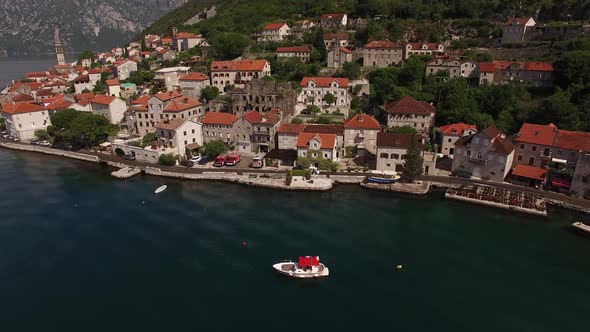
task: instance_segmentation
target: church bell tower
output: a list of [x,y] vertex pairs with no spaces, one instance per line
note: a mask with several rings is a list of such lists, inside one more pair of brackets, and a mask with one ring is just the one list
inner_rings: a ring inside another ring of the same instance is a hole
[[59,29],[55,27],[54,39],[56,58],[57,56],[57,64],[60,65],[65,65],[65,58],[63,50],[63,47],[59,37]]

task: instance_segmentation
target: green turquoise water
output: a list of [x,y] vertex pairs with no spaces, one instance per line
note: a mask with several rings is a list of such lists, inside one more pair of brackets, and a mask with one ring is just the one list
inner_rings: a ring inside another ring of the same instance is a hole
[[[339,186],[327,193],[282,192],[214,182],[187,182],[143,176],[123,181],[112,179],[107,168],[39,155],[0,150],[0,324],[2,331],[207,331],[232,330],[255,331],[302,330],[351,331],[589,331],[590,239],[571,233],[567,227],[573,220],[589,218],[553,208],[548,218],[532,217],[445,200],[440,192],[421,198],[363,190],[355,186]],[[294,259],[300,255],[318,255],[330,269],[330,277],[320,280],[293,280],[275,274],[270,265],[284,259]],[[152,191],[163,183],[169,188],[157,197]]]

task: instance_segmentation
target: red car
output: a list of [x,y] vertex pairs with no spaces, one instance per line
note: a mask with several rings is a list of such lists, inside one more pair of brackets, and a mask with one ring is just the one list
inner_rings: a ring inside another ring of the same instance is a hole
[[225,160],[225,165],[228,166],[233,166],[237,165],[240,161],[241,160],[241,156],[240,153],[231,153]]
[[214,161],[213,166],[220,167],[224,166],[227,158],[227,156],[223,155],[219,155],[221,156],[216,157]]

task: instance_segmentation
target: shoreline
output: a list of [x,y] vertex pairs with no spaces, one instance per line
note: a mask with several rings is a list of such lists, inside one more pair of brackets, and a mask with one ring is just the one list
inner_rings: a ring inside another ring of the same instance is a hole
[[[191,180],[220,181],[277,190],[298,191],[324,191],[331,190],[334,184],[347,184],[358,185],[364,189],[394,192],[400,194],[425,195],[430,193],[433,189],[444,188],[462,188],[465,184],[438,182],[434,180],[428,181],[419,181],[414,188],[406,188],[408,184],[383,185],[370,183],[364,183],[365,174],[354,173],[350,174],[329,174],[319,177],[315,177],[310,181],[300,181],[304,182],[313,183],[313,185],[302,185],[289,186],[285,184],[286,172],[268,171],[261,170],[255,171],[247,169],[235,169],[227,171],[222,171],[210,169],[203,169],[200,173],[192,172],[163,170],[156,165],[152,166],[142,166],[132,165],[121,161],[103,160],[96,155],[78,152],[59,150],[45,147],[0,141],[0,148],[18,151],[30,152],[61,157],[98,164],[103,163],[120,171],[124,169],[141,169],[132,176],[144,173],[148,175],[180,179]],[[550,197],[544,197],[549,205],[584,213],[590,215],[590,208]],[[492,183],[482,183],[460,180],[469,184],[477,184],[492,187],[500,187]],[[471,204],[485,205],[497,208],[503,208],[476,202],[469,200]],[[113,176],[117,178],[122,179],[130,178],[131,176]],[[518,191],[520,188],[512,188]],[[540,191],[539,196],[544,194]]]

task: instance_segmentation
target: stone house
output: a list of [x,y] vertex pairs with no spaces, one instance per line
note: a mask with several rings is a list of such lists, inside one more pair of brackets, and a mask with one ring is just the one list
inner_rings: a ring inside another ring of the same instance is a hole
[[503,83],[505,69],[510,66],[511,62],[507,61],[495,61],[491,62],[479,62],[479,85],[494,85]]
[[402,99],[385,104],[384,108],[388,115],[387,122],[388,127],[396,127],[409,126],[415,128],[420,133],[429,133],[434,124],[436,110],[434,106],[424,101],[418,101],[411,96],[405,96]]
[[194,99],[200,99],[201,94],[201,90],[206,87],[210,86],[210,77],[201,73],[194,72],[190,72],[182,76],[180,76],[178,80],[180,89],[183,95],[190,97]]
[[322,14],[320,18],[320,23],[321,27],[326,28],[337,28],[346,26],[348,23],[348,17],[346,13],[325,13],[327,14]]
[[[302,91],[298,98],[298,109],[303,109],[308,105],[314,105],[327,108],[325,111],[333,113],[337,111],[347,114],[350,108],[350,97],[348,92],[349,82],[349,78],[323,77],[304,77],[300,84]],[[328,94],[332,94],[336,99],[335,103],[329,105],[324,101],[324,97]]]
[[363,62],[363,67],[387,67],[401,64],[403,60],[404,47],[401,45],[388,40],[375,40],[365,45],[362,50]]
[[554,84],[554,69],[552,63],[548,62],[532,62],[496,61],[491,62],[479,63],[479,84],[482,85],[490,84],[490,85],[511,83],[522,84],[538,87],[552,87]]
[[445,50],[444,45],[440,43],[406,43],[404,50],[404,61],[413,55],[427,55],[431,56],[438,55],[442,55]]
[[468,136],[463,137],[456,141],[452,168],[452,172],[459,171],[466,172],[478,178],[488,178],[493,181],[502,182],[511,169],[515,152],[515,147],[513,143],[506,139],[504,134],[494,126]]
[[155,72],[154,79],[154,84],[159,88],[163,88],[165,87],[167,91],[171,91],[180,89],[180,77],[187,75],[191,71],[191,67],[181,66],[177,67],[173,67],[163,68]]
[[208,46],[208,44],[205,39],[202,35],[193,33],[185,32],[174,33],[173,29],[173,46],[176,50],[180,52],[189,50],[197,46],[205,44]]
[[262,31],[256,34],[257,40],[259,42],[275,42],[284,40],[290,34],[291,28],[285,23],[269,23],[265,25],[262,29]]
[[239,60],[235,61],[213,61],[211,65],[211,74],[212,86],[216,86],[221,92],[226,92],[232,87],[243,88],[246,83],[254,79],[259,79],[263,77],[271,75],[271,68],[270,63],[266,60]]
[[324,44],[327,50],[331,50],[335,47],[347,47],[349,43],[349,38],[347,33],[324,33],[323,36]]
[[227,144],[232,145],[236,143],[234,132],[234,124],[239,118],[232,114],[219,112],[207,112],[204,117],[200,118],[203,125],[203,140],[204,144],[212,141],[221,140]]
[[583,197],[587,198],[590,197],[590,153],[584,152],[580,154],[577,162],[572,180],[570,189],[570,193],[578,197]]
[[176,52],[173,50],[168,48],[164,48],[160,50],[155,52],[155,56],[157,60],[157,61],[161,62],[170,60],[174,60],[176,57]]
[[120,94],[121,98],[128,99],[132,97],[137,91],[137,87],[135,83],[123,83],[121,84],[120,85]]
[[300,132],[301,134],[306,126],[305,124],[299,124],[285,123],[281,124],[277,130],[277,148],[280,150],[297,150],[297,142]]
[[[385,171],[403,172],[407,151],[410,146],[412,138],[415,134],[390,133],[384,132],[379,132],[377,135],[376,152],[376,170]],[[425,163],[424,170],[426,174],[431,174],[431,169],[434,169],[432,163]],[[416,136],[417,142],[421,150],[421,154],[424,159],[423,143],[421,139]]]
[[84,92],[85,90],[92,91],[94,87],[94,84],[92,84],[88,75],[80,75],[73,80],[73,81],[75,93],[78,94]]
[[197,100],[184,96],[177,92],[164,92],[151,96],[147,101],[147,107],[140,105],[133,108],[135,110],[138,134],[142,136],[150,132],[154,132],[156,124],[163,120],[168,118],[173,119],[177,118],[186,119],[190,119],[197,118],[204,114],[202,104]]
[[327,66],[331,68],[342,68],[345,64],[353,61],[353,52],[349,49],[343,46],[341,46],[336,48],[329,51],[327,57]]
[[233,125],[233,132],[236,144],[236,148],[239,152],[250,153],[266,153],[275,148],[276,142],[277,130],[281,121],[281,115],[277,112],[267,112],[263,113],[253,110],[240,117]]
[[124,116],[124,114],[127,108],[125,101],[116,97],[110,96],[101,95],[97,95],[90,101],[92,113],[96,114],[101,115],[108,119],[111,124],[116,124],[120,123]]
[[452,156],[454,152],[455,142],[462,137],[471,135],[476,133],[477,131],[476,125],[467,124],[460,122],[439,127],[440,135],[440,143],[438,152],[446,156]]
[[174,150],[174,154],[182,156],[186,155],[186,150],[193,150],[203,145],[203,141],[202,124],[192,119],[185,119],[178,118],[174,119],[166,119],[159,122],[156,126],[156,133],[158,145],[164,147]]
[[551,163],[562,164],[564,167],[574,169],[581,155],[585,153],[590,153],[590,133],[570,131],[558,129],[554,124],[542,125],[524,123],[515,139],[516,148],[514,164],[523,164],[543,168],[548,167]]
[[345,120],[343,125],[344,129],[344,137],[345,147],[355,146],[357,150],[357,155],[362,156],[366,155],[367,153],[376,154],[376,144],[377,134],[382,131],[382,127],[376,119],[369,115],[363,114],[359,114],[349,119]]
[[138,70],[137,63],[133,61],[129,60],[119,60],[121,61],[116,61],[114,64],[116,68],[117,72],[117,76],[119,80],[125,80],[130,77],[131,72],[133,72]]
[[426,67],[426,75],[434,75],[439,72],[444,71],[448,72],[450,78],[461,77],[468,79],[479,78],[479,73],[478,68],[479,66],[477,62],[469,60],[463,60],[459,58],[455,57],[437,57],[427,62]]
[[337,145],[340,148],[339,155],[343,155],[345,143],[344,142],[344,125],[333,125],[311,124],[307,124],[303,129],[304,133],[330,134],[336,135]]
[[340,148],[335,134],[330,134],[308,133],[303,132],[299,134],[297,142],[297,156],[305,158],[322,158],[334,161],[339,161],[340,157]]
[[502,27],[502,37],[501,42],[502,44],[521,43],[525,41],[525,37],[528,31],[530,31],[536,24],[535,20],[531,17],[518,17],[520,18],[513,17],[508,20]]
[[22,141],[29,141],[35,139],[35,131],[38,130],[45,129],[51,124],[49,111],[44,107],[31,103],[13,103],[9,104],[3,104],[0,110],[0,115],[5,121],[6,131],[12,136],[17,138]]
[[283,59],[287,59],[295,57],[298,58],[302,62],[310,62],[311,48],[307,46],[293,46],[291,47],[278,47],[276,50],[276,55],[279,60]]
[[292,85],[288,82],[278,82],[273,80],[253,79],[245,84],[244,88],[240,89],[234,89],[229,93],[232,99],[231,106],[231,111],[235,116],[240,116],[252,110],[256,110],[264,113],[276,109],[280,109],[283,113],[283,117],[288,120],[294,113],[297,100],[297,94]]
[[120,97],[121,95],[121,87],[119,81],[120,80],[114,79],[112,80],[107,80],[105,81],[107,88],[107,93],[109,96]]

